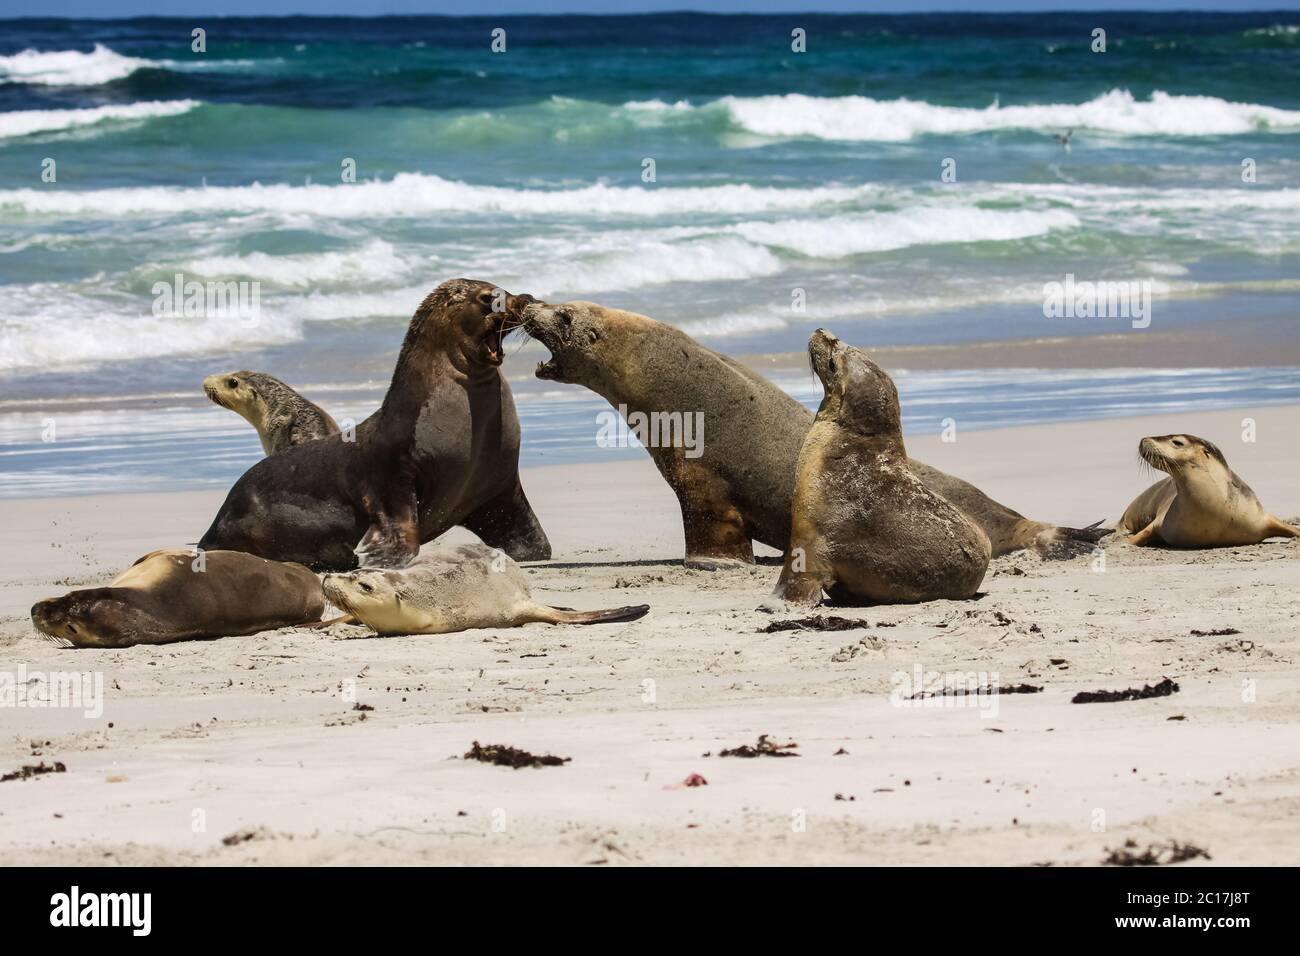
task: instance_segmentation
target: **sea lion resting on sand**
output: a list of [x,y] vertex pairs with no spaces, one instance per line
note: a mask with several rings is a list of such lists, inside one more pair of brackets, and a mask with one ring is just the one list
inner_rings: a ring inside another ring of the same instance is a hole
[[330,601],[351,616],[381,634],[439,634],[484,627],[513,627],[532,622],[585,624],[630,621],[645,616],[647,605],[583,612],[541,605],[532,600],[526,578],[520,567],[501,552],[478,544],[426,551],[401,570],[364,569],[325,576],[322,587]]
[[340,428],[329,414],[278,379],[266,373],[246,371],[210,375],[203,381],[204,390],[210,400],[239,414],[257,429],[264,452],[269,455],[294,445],[340,433]]
[[326,570],[348,570],[358,565],[401,567],[416,555],[421,544],[460,524],[519,561],[550,558],[550,545],[523,492],[518,472],[519,427],[509,386],[500,371],[504,335],[518,324],[519,310],[532,298],[510,295],[484,282],[459,278],[442,284],[424,300],[410,323],[382,408],[357,426],[353,442],[336,435],[287,448],[256,463],[235,484],[198,546],[234,549]]
[[107,586],[73,591],[62,597],[43,600],[32,608],[31,616],[36,629],[63,646],[118,648],[141,644],[161,644],[188,639],[243,635],[280,627],[319,622],[325,605],[318,576],[299,564],[274,562],[241,552],[214,550],[198,556],[185,549],[158,550],[142,557]]
[[799,456],[792,509],[792,534],[774,596],[790,601],[818,605],[825,589],[837,602],[900,603],[970,598],[980,586],[990,560],[991,546],[986,534],[960,510],[929,488],[911,472],[902,436],[897,390],[889,376],[864,352],[844,344],[822,329],[811,336],[808,354],[826,393]]
[[1129,542],[1136,545],[1163,544],[1180,548],[1204,548],[1254,544],[1271,537],[1300,537],[1300,531],[1265,511],[1252,489],[1231,470],[1219,448],[1207,440],[1185,434],[1142,438],[1139,444],[1139,456],[1152,467],[1170,474],[1141,493],[1128,507],[1116,530],[1132,534]]
[[[525,330],[549,349],[552,358],[537,365],[537,378],[590,387],[624,414],[702,415],[704,434],[698,450],[663,441],[646,449],[678,498],[683,518],[687,566],[710,568],[737,561],[753,563],[752,540],[783,550],[789,545],[791,506],[797,461],[814,416],[774,384],[730,358],[702,346],[681,331],[641,315],[580,301],[553,306],[538,302],[524,309]],[[954,504],[979,525],[989,538],[994,556],[1030,547],[1047,557],[1066,556],[1090,550],[1106,531],[1096,528],[1070,529],[1030,520],[989,498],[971,484],[910,458],[910,470],[931,490]]]

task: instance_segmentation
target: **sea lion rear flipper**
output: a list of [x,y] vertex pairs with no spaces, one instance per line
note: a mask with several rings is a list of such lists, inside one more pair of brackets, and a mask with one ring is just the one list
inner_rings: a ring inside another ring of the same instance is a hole
[[1039,534],[1035,543],[1036,549],[1042,558],[1049,560],[1063,560],[1091,553],[1098,542],[1115,529],[1102,527],[1103,521],[1099,520],[1083,528],[1050,527]]
[[518,561],[549,560],[552,553],[550,543],[523,490],[517,476],[514,487],[481,506],[463,520],[463,526],[477,535],[487,545],[505,552],[512,559]]
[[587,624],[625,622],[639,619],[648,613],[650,605],[638,605],[583,612],[545,606],[541,606],[546,614],[546,620],[552,623]]
[[402,568],[411,562],[420,551],[419,528],[415,496],[412,492],[389,511],[382,504],[368,496],[364,500],[366,510],[371,520],[370,526],[354,550],[360,567]]

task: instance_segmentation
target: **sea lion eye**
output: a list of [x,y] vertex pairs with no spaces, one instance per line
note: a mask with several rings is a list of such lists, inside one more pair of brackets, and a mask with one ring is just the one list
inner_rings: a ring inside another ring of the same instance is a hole
[[74,634],[77,633],[77,629],[75,625],[70,622],[66,625],[69,632]]
[[231,378],[227,380],[227,387],[233,390],[237,388],[239,384],[238,379]]
[[363,582],[359,582],[358,586],[363,592],[368,593],[372,592],[373,588],[370,584]]
[[493,293],[490,291],[481,291],[476,298],[480,305],[491,307],[494,297]]
[[1177,439],[1173,439],[1172,444],[1176,447],[1184,447],[1184,441]]

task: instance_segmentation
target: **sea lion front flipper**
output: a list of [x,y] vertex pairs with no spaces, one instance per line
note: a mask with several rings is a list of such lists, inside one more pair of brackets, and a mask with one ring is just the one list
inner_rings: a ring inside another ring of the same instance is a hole
[[484,504],[464,519],[463,526],[475,534],[489,547],[499,549],[516,561],[549,560],[552,554],[550,543],[522,488],[517,476],[514,487]]
[[1152,540],[1157,537],[1157,521],[1153,521],[1144,528],[1131,536],[1128,540],[1128,543],[1135,546],[1141,546],[1149,544]]
[[1277,537],[1300,538],[1300,530],[1276,517],[1270,516],[1272,522],[1270,528],[1269,537]]
[[368,529],[354,550],[360,567],[403,568],[417,556],[420,547],[418,514],[415,493],[411,490],[402,495],[401,500],[387,506],[368,495],[364,498],[364,507],[371,521]]

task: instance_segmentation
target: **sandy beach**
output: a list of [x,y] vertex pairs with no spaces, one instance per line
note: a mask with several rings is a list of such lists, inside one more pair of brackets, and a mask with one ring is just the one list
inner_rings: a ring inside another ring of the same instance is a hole
[[[59,650],[37,638],[26,613],[35,599],[106,581],[145,551],[195,541],[223,496],[210,492],[0,501],[0,649],[8,671],[102,674],[102,709],[15,707],[0,711],[0,772],[59,761],[67,771],[0,783],[0,846],[8,863],[617,864],[1102,864],[1114,849],[1167,855],[1175,843],[1206,851],[1188,863],[1264,865],[1294,862],[1300,849],[1300,540],[1202,552],[1138,549],[1107,539],[1103,554],[1050,563],[1023,552],[994,561],[977,601],[826,611],[865,622],[847,631],[763,631],[795,614],[759,612],[778,574],[769,549],[754,567],[716,573],[684,570],[676,503],[646,456],[634,461],[525,470],[524,483],[555,548],[555,560],[527,567],[539,600],[583,609],[648,602],[650,615],[628,625],[477,630],[442,637],[372,638],[361,628],[291,629],[213,641],[111,651]],[[1022,513],[1067,525],[1113,520],[1153,478],[1137,465],[1138,438],[1182,430],[1214,440],[1271,512],[1294,522],[1300,514],[1300,454],[1292,405],[1017,428],[908,439],[912,455],[966,478]],[[973,672],[994,686],[1030,684],[1043,691],[902,707],[896,690],[916,672]],[[515,769],[462,759],[475,741],[572,758],[561,766]],[[1179,685],[1171,696],[1117,703],[1071,704],[1075,693],[1153,685],[1167,677]],[[720,757],[767,734],[798,757]],[[1257,441],[1242,442],[1242,419],[1254,419]]]

